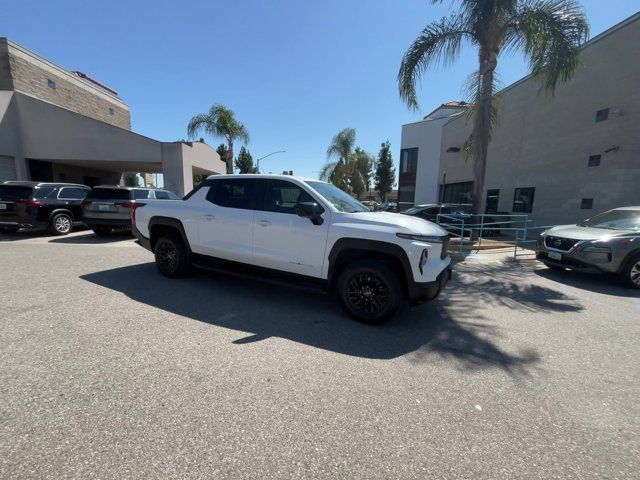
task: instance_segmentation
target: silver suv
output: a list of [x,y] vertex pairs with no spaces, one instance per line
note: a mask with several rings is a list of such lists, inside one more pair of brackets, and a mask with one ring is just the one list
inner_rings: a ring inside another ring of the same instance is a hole
[[180,198],[172,192],[160,189],[136,187],[104,186],[93,187],[82,202],[82,218],[85,224],[100,236],[109,235],[114,229],[123,230],[131,230],[131,212],[145,200],[151,199],[164,200],[179,200]]
[[542,233],[537,245],[537,258],[550,268],[565,269],[565,268],[592,273],[613,273],[619,275],[628,286],[640,289],[640,205],[615,209],[602,213],[579,224],[554,227]]

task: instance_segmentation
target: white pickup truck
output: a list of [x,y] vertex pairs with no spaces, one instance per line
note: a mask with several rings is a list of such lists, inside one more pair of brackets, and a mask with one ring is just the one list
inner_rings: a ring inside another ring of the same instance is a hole
[[140,244],[154,253],[159,272],[168,277],[181,277],[193,266],[278,281],[293,280],[292,285],[318,285],[329,292],[335,292],[347,314],[359,321],[372,324],[382,323],[393,317],[407,298],[413,306],[435,298],[447,282],[451,274],[447,232],[437,225],[419,218],[386,212],[373,212],[344,192],[329,183],[290,176],[258,175],[219,175],[210,177],[181,201],[166,202],[147,200],[139,202],[131,209],[132,229]]

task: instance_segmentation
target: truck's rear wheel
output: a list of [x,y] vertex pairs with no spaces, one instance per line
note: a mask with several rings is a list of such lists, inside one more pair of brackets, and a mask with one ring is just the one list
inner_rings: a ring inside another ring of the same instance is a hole
[[360,260],[347,265],[340,274],[337,283],[337,292],[343,308],[349,316],[358,321],[369,324],[381,324],[391,319],[398,311],[402,303],[402,290],[398,276],[383,262],[367,260]]
[[180,236],[176,233],[168,233],[157,240],[154,250],[156,264],[159,270],[163,275],[171,278],[175,278],[183,276],[189,272],[191,266],[185,246]]

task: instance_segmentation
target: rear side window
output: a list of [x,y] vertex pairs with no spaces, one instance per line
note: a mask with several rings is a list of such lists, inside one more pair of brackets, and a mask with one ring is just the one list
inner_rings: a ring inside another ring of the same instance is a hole
[[297,203],[302,202],[316,202],[309,193],[297,185],[287,181],[281,180],[270,180],[267,185],[264,198],[264,210],[267,211],[280,213],[295,214],[295,208]]
[[55,189],[55,187],[40,187],[33,190],[33,198],[36,199],[44,199],[48,197]]
[[180,198],[179,197],[171,192],[167,191],[160,190],[156,190],[155,193],[155,197],[156,199],[167,200],[177,200]]
[[256,199],[258,188],[258,183],[256,179],[228,179],[230,180],[215,181],[216,187],[212,202],[223,207],[241,209],[256,209]]
[[34,189],[30,187],[19,186],[15,185],[0,185],[0,200],[5,200],[14,201],[20,199],[29,199]]
[[134,189],[133,191],[132,189],[133,199],[137,200],[140,199],[145,199],[152,198],[151,194],[150,196],[151,191],[147,190],[138,189]]
[[75,187],[64,187],[60,189],[58,195],[58,199],[75,200],[80,200],[84,199],[87,193],[86,189]]
[[129,190],[124,189],[110,188],[93,188],[86,196],[87,199],[98,200],[130,200],[130,194]]

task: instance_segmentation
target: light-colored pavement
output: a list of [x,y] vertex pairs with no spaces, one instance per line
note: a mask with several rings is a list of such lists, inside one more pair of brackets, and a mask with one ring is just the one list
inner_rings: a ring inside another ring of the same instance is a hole
[[150,254],[123,236],[106,242],[86,231],[60,238],[18,235],[0,238],[0,478],[334,478],[357,479],[390,478],[545,479],[640,478],[640,292],[568,272],[560,274],[526,261],[514,264],[502,253],[476,254],[457,266],[455,277],[439,300],[410,311],[383,327],[369,327],[347,320],[331,298],[256,282],[202,273],[180,280],[167,280],[157,273]]

